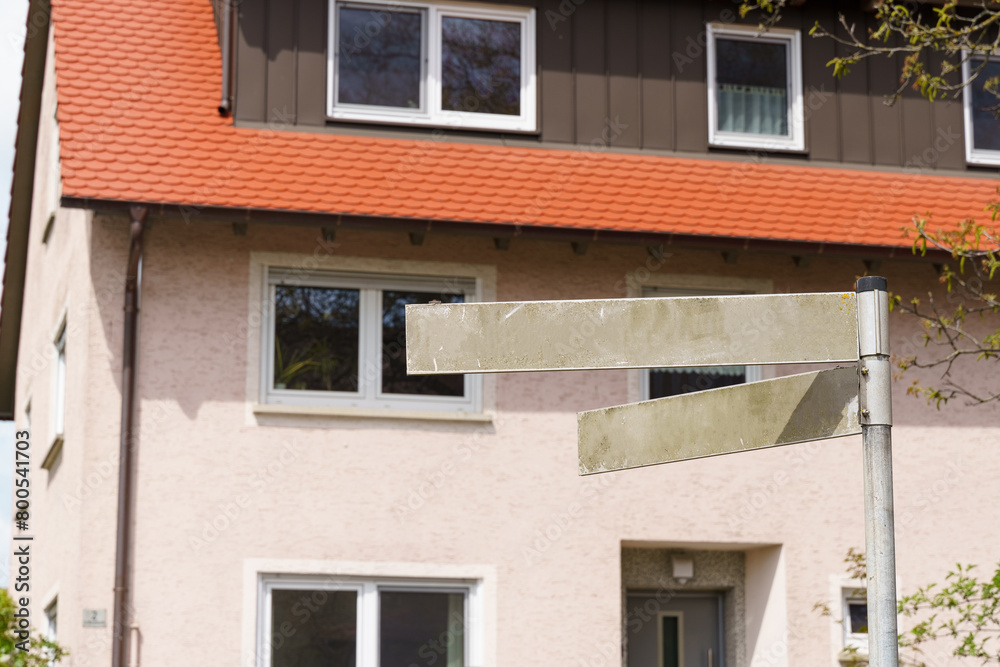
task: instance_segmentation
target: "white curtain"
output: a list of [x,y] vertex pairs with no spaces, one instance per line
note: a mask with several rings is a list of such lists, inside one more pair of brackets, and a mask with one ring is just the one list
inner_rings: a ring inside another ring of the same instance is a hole
[[741,376],[745,374],[746,370],[746,366],[734,366],[720,367],[687,367],[675,368],[649,369],[654,373],[674,373],[678,374],[689,373],[695,373],[712,376]]
[[776,88],[725,83],[719,83],[717,92],[718,124],[718,131],[787,136],[787,90],[783,88]]

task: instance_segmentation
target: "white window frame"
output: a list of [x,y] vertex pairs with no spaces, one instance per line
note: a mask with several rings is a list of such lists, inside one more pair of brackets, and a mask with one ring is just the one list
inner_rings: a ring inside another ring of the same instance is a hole
[[[976,81],[965,86],[963,90],[963,107],[965,138],[966,156],[967,163],[981,165],[1000,166],[1000,150],[978,149],[974,147],[974,121],[972,113],[972,98],[973,92],[970,86],[983,83],[984,79],[980,76]],[[968,81],[973,68],[973,61],[985,60],[985,56],[971,54],[967,51],[963,51],[962,75],[964,81]],[[995,54],[990,57],[990,62],[1000,62],[1000,54]]]
[[[482,409],[482,376],[468,374],[464,375],[464,395],[460,397],[390,394],[381,392],[382,370],[381,359],[382,339],[380,290],[409,290],[442,293],[442,286],[463,292],[466,303],[478,301],[479,287],[477,278],[471,277],[378,274],[354,272],[315,271],[269,266],[266,273],[267,316],[263,319],[261,369],[261,402],[278,405],[383,409],[388,410],[480,413]],[[359,371],[357,392],[344,392],[278,389],[274,388],[275,287],[280,284],[309,287],[355,289],[360,290],[359,309]]]
[[52,424],[53,441],[64,439],[65,423],[67,364],[66,359],[67,325],[66,320],[64,317],[53,342],[55,351],[53,375]]
[[[329,119],[522,132],[535,132],[537,127],[536,44],[535,10],[529,8],[482,6],[464,4],[414,2],[407,0],[371,0],[357,1],[329,0],[327,75],[327,115]],[[415,110],[337,103],[337,89],[339,42],[337,29],[338,5],[385,7],[389,9],[412,9],[421,13],[423,17],[421,85],[421,106]],[[444,16],[517,22],[521,29],[521,112],[519,116],[445,110],[441,106],[442,76],[441,22]]]
[[465,594],[464,617],[464,666],[477,667],[484,665],[483,636],[483,599],[482,582],[478,580],[423,579],[391,577],[369,578],[342,576],[283,574],[260,574],[258,581],[256,649],[256,667],[271,667],[272,606],[272,591],[281,589],[290,590],[353,591],[357,594],[357,640],[356,667],[379,667],[379,644],[380,592],[419,592],[457,594]]
[[[690,297],[721,296],[751,294],[757,293],[749,290],[706,289],[698,288],[665,287],[650,285],[642,288],[640,296],[644,298],[661,297]],[[650,374],[654,369],[642,369],[640,376],[640,400],[650,400]],[[760,381],[762,377],[762,368],[758,365],[745,365],[745,384]]]
[[[774,28],[762,34],[756,26],[743,26],[708,23],[706,35],[708,94],[709,145],[724,147],[753,148],[805,151],[805,131],[802,73],[801,34],[799,30]],[[718,37],[748,41],[756,41],[786,44],[788,57],[787,69],[788,91],[788,136],[769,135],[718,131],[718,121],[716,68],[716,41]]]

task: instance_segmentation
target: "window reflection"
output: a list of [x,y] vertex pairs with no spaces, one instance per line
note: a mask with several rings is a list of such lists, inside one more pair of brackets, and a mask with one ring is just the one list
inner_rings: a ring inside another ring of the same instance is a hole
[[372,6],[366,7],[339,7],[338,62],[337,102],[341,103],[413,109],[422,108],[421,89],[421,66],[423,13],[415,11],[401,11]]
[[461,303],[465,300],[462,294],[436,294],[417,292],[387,290],[382,292],[382,393],[393,394],[410,394],[460,397],[464,395],[464,375],[421,375],[411,376],[406,374],[405,345],[405,306],[409,304],[422,304],[435,300],[447,303]]
[[359,318],[359,290],[310,287],[298,287],[278,285],[275,289],[275,320],[274,387],[280,389],[356,392],[358,388]]
[[[976,149],[993,150],[1000,150],[1000,119],[997,118],[995,109],[1000,103],[1000,99],[994,93],[984,89],[984,84],[991,79],[1000,76],[1000,62],[992,62],[987,63],[976,79],[970,85],[972,101],[973,144]],[[974,62],[973,67],[979,64]]]
[[520,115],[521,67],[521,32],[520,23],[444,16],[442,20],[442,106],[444,110],[510,115]]

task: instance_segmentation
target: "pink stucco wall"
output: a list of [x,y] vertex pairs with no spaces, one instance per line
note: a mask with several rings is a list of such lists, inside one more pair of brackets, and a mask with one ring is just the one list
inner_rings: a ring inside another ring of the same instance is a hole
[[[239,343],[249,316],[250,251],[313,253],[316,229],[252,225],[246,237],[234,236],[228,224],[156,220],[147,231],[139,361],[140,418],[135,546],[135,619],[141,630],[143,666],[176,665],[180,655],[197,655],[196,664],[235,664],[241,659],[244,558],[494,565],[498,573],[496,656],[498,665],[617,664],[601,647],[621,640],[620,548],[634,544],[783,545],[787,566],[788,664],[830,664],[830,622],[812,611],[814,603],[829,601],[829,577],[843,573],[842,556],[864,542],[860,442],[846,439],[583,478],[577,477],[575,412],[630,401],[628,372],[513,375],[496,378],[496,417],[492,425],[371,419],[309,418],[308,426],[260,425],[247,414],[247,346]],[[38,577],[60,591],[60,633],[73,652],[72,665],[106,664],[109,629],[82,629],[78,620],[84,607],[111,610],[121,335],[120,269],[125,261],[126,221],[65,213],[77,251],[56,265],[67,267],[66,289],[85,306],[84,330],[70,341],[70,415],[63,464],[38,490],[45,531]],[[997,409],[950,406],[941,413],[906,395],[897,382],[894,431],[898,569],[903,591],[940,578],[955,561],[989,564],[996,560],[1000,464],[990,450],[1000,432]],[[341,231],[334,256],[495,265],[498,300],[625,296],[614,285],[646,262],[646,248],[594,244],[585,256],[574,255],[567,244],[515,240],[508,251],[497,251],[489,238],[429,236],[423,246],[411,246],[405,234]],[[772,279],[775,292],[848,290],[863,267],[860,262],[819,257],[800,270],[786,256],[745,254],[732,266],[715,252],[667,248],[672,255],[657,273]],[[927,264],[888,260],[880,268],[896,291],[933,288],[936,274]],[[52,317],[30,310],[25,338],[41,340]],[[898,348],[917,331],[894,314],[893,344]],[[80,505],[64,506],[63,498],[81,485],[89,491]],[[34,391],[32,407],[37,420],[45,409]]]

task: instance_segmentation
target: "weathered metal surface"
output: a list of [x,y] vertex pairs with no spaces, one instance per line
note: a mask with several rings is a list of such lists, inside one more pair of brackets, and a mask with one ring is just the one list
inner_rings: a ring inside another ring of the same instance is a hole
[[892,467],[891,425],[864,425],[863,432],[867,582],[867,597],[870,667],[898,667],[898,655],[894,527],[894,513]]
[[411,374],[674,367],[856,361],[858,357],[857,301],[855,293],[826,293],[820,294],[768,295],[415,305],[406,306],[407,371]]
[[861,411],[864,463],[869,659],[870,667],[897,667],[898,653],[894,529],[891,430],[891,367],[889,359],[888,304],[887,284],[885,278],[872,276],[858,279],[859,335],[861,382],[859,399]]
[[590,474],[821,439],[861,434],[858,415],[858,369],[854,365],[758,382],[580,413],[578,420],[579,464],[580,474]]
[[861,410],[861,422],[863,426],[872,425],[892,425],[892,403],[891,390],[892,368],[889,356],[875,355],[861,357],[861,378],[859,396],[859,406]]

